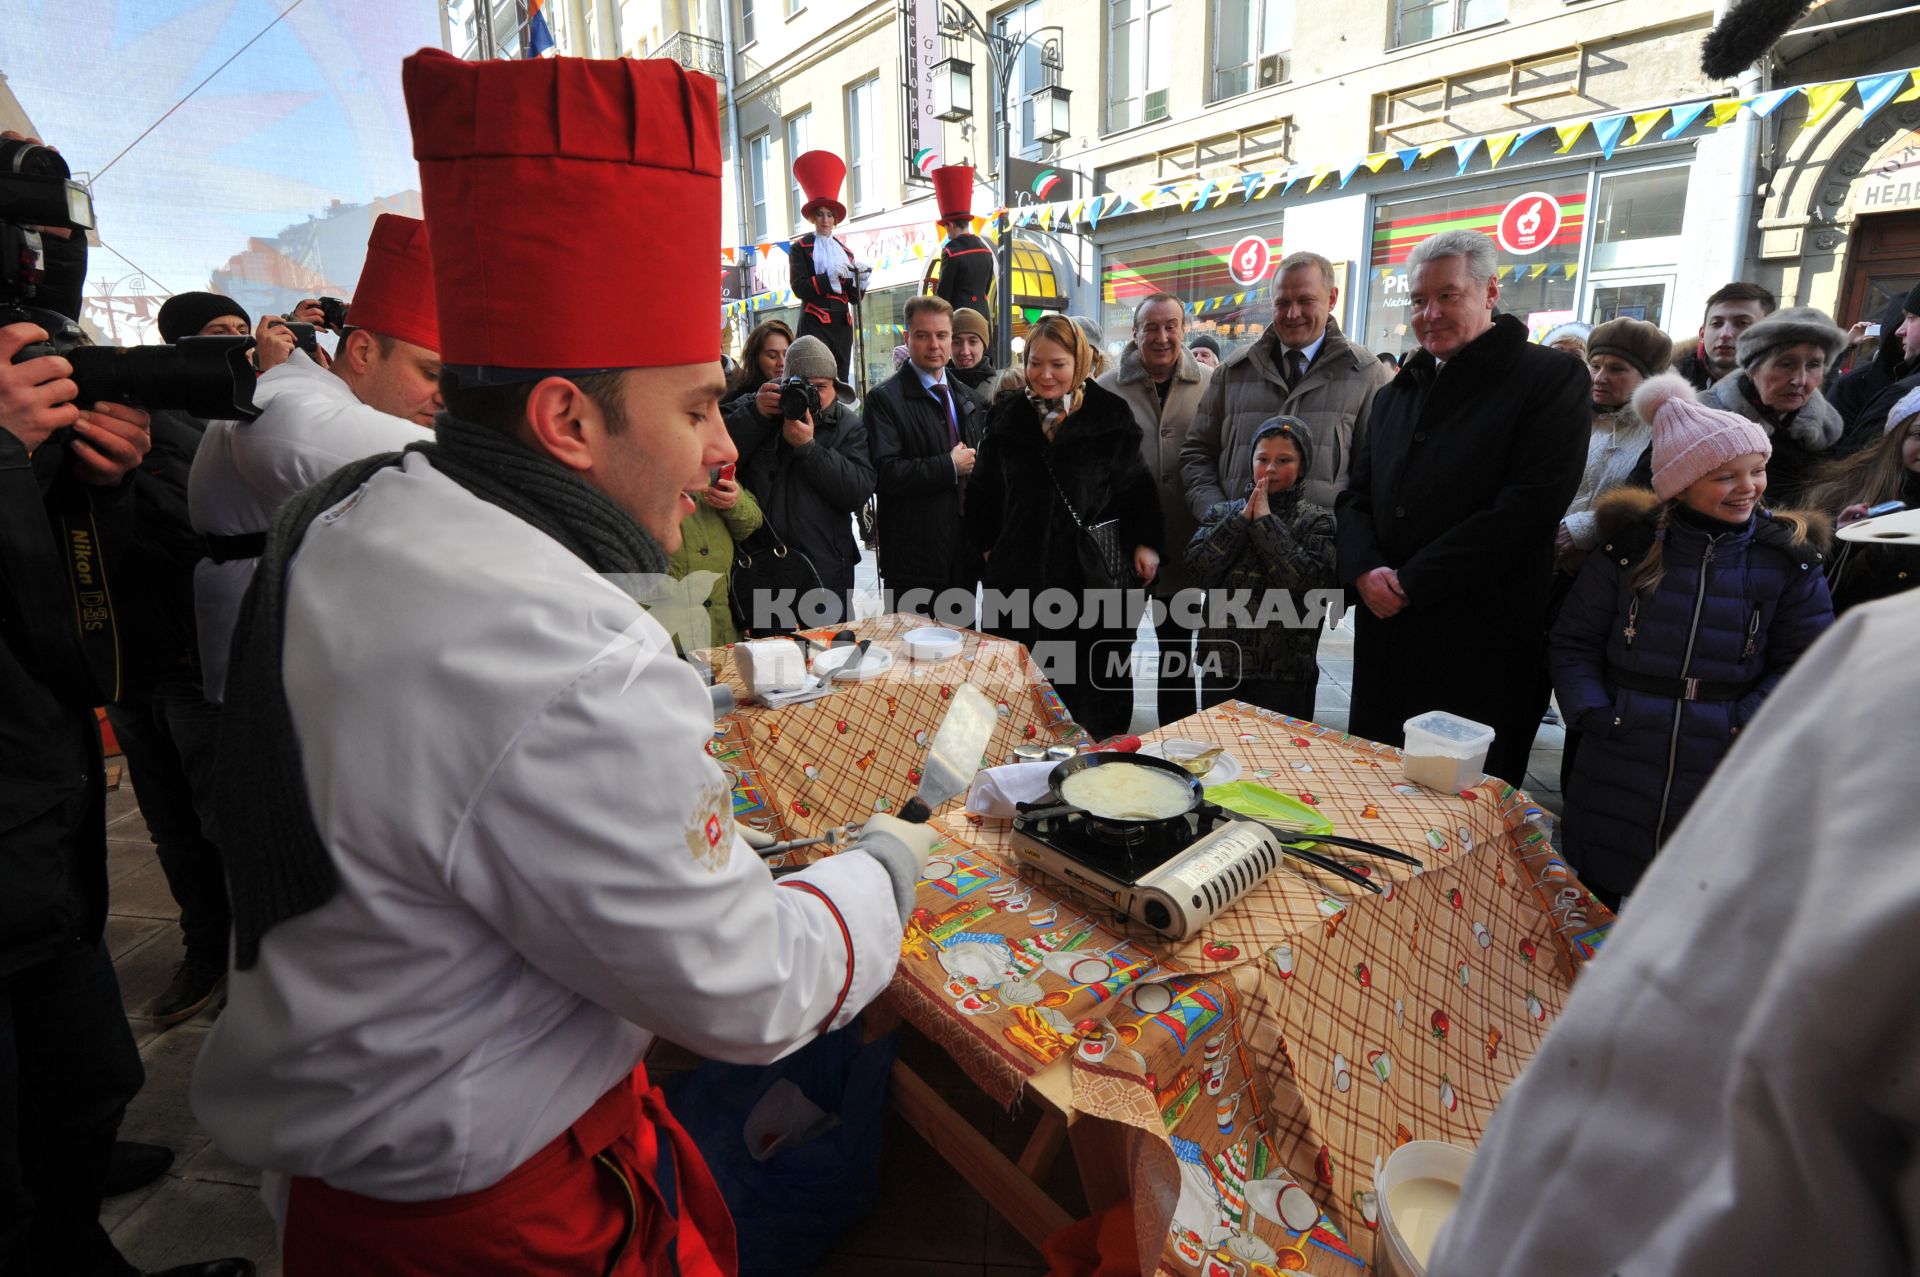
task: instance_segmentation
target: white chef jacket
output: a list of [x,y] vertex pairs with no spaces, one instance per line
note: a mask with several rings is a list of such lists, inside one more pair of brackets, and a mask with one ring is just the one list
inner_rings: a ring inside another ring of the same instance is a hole
[[228,1007],[209,1035],[190,1088],[194,1114],[224,1152],[242,1163],[387,1200],[436,1200],[489,1187],[558,1135],[633,1068],[656,1034],[717,1059],[764,1063],[846,1022],[887,986],[898,960],[903,923],[890,878],[877,860],[855,849],[776,883],[732,825],[730,783],[704,747],[714,737],[710,697],[654,620],[555,541],[448,480],[419,455],[375,477],[313,523],[290,572],[283,671],[317,828],[343,881],[334,899],[267,932],[256,967],[232,973]]
[[1920,683],[1912,675],[1920,591],[1848,612],[1799,662],[1751,723],[1632,897],[1613,936],[1579,981],[1561,1020],[1495,1113],[1462,1199],[1427,1268],[1432,1277],[1646,1277],[1799,1272],[1874,1277],[1910,1274],[1920,1227],[1920,1019],[1913,1003],[1920,967],[1920,831],[1913,794],[1913,726],[1920,721]]
[[[196,533],[239,536],[265,531],[284,502],[353,460],[402,449],[431,437],[427,429],[363,404],[343,380],[296,349],[285,362],[260,377],[253,394],[261,415],[253,422],[219,421],[209,423],[189,476],[189,517]],[[213,702],[223,700],[229,644],[257,560],[249,558],[219,564],[203,559],[195,568],[195,607],[205,695]]]

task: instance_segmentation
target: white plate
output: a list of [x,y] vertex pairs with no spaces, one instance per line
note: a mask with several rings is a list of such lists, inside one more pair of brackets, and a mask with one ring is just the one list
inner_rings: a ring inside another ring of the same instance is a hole
[[[1238,759],[1229,752],[1223,752],[1215,758],[1211,769],[1198,778],[1203,786],[1228,783],[1242,776],[1243,768]],[[1144,755],[1168,760],[1167,749],[1171,747],[1190,753],[1197,753],[1214,746],[1209,742],[1180,738],[1171,738],[1143,745],[1138,752]]]
[[[870,680],[882,674],[893,666],[895,658],[889,649],[876,645],[869,647],[856,665],[837,681],[844,682],[856,682]],[[858,646],[849,645],[837,648],[830,648],[815,655],[810,666],[814,675],[824,678],[839,671],[859,654]]]
[[960,655],[964,647],[964,638],[961,632],[950,628],[933,626],[922,626],[907,632],[902,640],[910,659],[918,661],[940,662]]

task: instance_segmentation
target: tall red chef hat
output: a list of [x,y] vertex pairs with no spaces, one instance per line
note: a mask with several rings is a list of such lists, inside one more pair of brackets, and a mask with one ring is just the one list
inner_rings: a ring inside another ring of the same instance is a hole
[[509,383],[546,375],[718,362],[719,324],[670,322],[652,302],[664,301],[673,311],[719,308],[718,282],[710,265],[719,257],[721,216],[720,151],[715,82],[667,60],[565,58],[472,62],[425,48],[404,60],[403,79],[427,217],[442,248],[433,271],[445,362],[466,384]]
[[387,212],[376,219],[369,239],[365,263],[347,315],[348,326],[383,334],[435,352],[441,349],[434,293],[434,272],[426,223],[417,219]]
[[959,216],[971,216],[975,171],[972,165],[947,165],[933,169],[930,176],[934,186],[940,222]]
[[816,208],[825,207],[833,212],[836,223],[845,219],[847,210],[838,198],[846,176],[847,165],[839,156],[824,150],[811,150],[800,155],[793,160],[793,173],[808,198],[801,211],[803,218],[811,219]]

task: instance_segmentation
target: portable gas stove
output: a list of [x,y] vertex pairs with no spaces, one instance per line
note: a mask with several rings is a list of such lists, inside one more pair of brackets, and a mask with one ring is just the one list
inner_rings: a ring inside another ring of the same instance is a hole
[[1041,815],[1020,814],[1014,818],[1012,847],[1021,861],[1050,876],[1111,902],[1115,909],[1175,941],[1187,941],[1283,862],[1283,852],[1274,834],[1266,826],[1237,818],[1216,804],[1202,800],[1181,816],[1157,821],[1109,821],[1077,809]]

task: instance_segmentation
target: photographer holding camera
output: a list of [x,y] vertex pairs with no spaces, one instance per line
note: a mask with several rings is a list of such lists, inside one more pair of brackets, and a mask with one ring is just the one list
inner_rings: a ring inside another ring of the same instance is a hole
[[875,480],[865,424],[851,404],[853,389],[837,377],[834,354],[818,337],[801,336],[787,348],[784,381],[767,381],[752,398],[739,400],[726,416],[727,428],[740,455],[738,472],[741,482],[759,501],[770,537],[777,537],[811,561],[822,589],[839,599],[840,613],[817,623],[832,623],[851,618],[854,577],[860,551],[852,530],[852,516],[873,492]]
[[[67,182],[65,165],[35,141],[8,134],[0,141],[0,233],[7,240],[0,304],[12,321],[0,325],[0,706],[0,998],[0,1273],[133,1274],[98,1222],[102,1190],[121,1117],[144,1077],[103,935],[107,903],[104,762],[92,708],[118,696],[121,649],[112,583],[126,547],[132,475],[151,449],[148,413],[101,397],[101,363],[56,348],[78,338],[72,324],[85,268],[86,193]],[[173,1273],[245,1277],[253,1267],[244,1260],[177,1268]],[[179,373],[185,360],[168,350],[139,365]]]
[[[335,359],[329,369],[299,351],[260,378],[254,393],[261,415],[252,422],[213,421],[192,466],[188,502],[194,528],[206,536],[209,556],[195,570],[195,604],[205,697],[216,704],[224,699],[229,643],[269,525],[283,503],[349,462],[424,442],[441,407],[439,341],[427,230],[423,221],[384,213],[375,221],[362,273]],[[325,318],[320,301],[303,302],[294,314]]]

